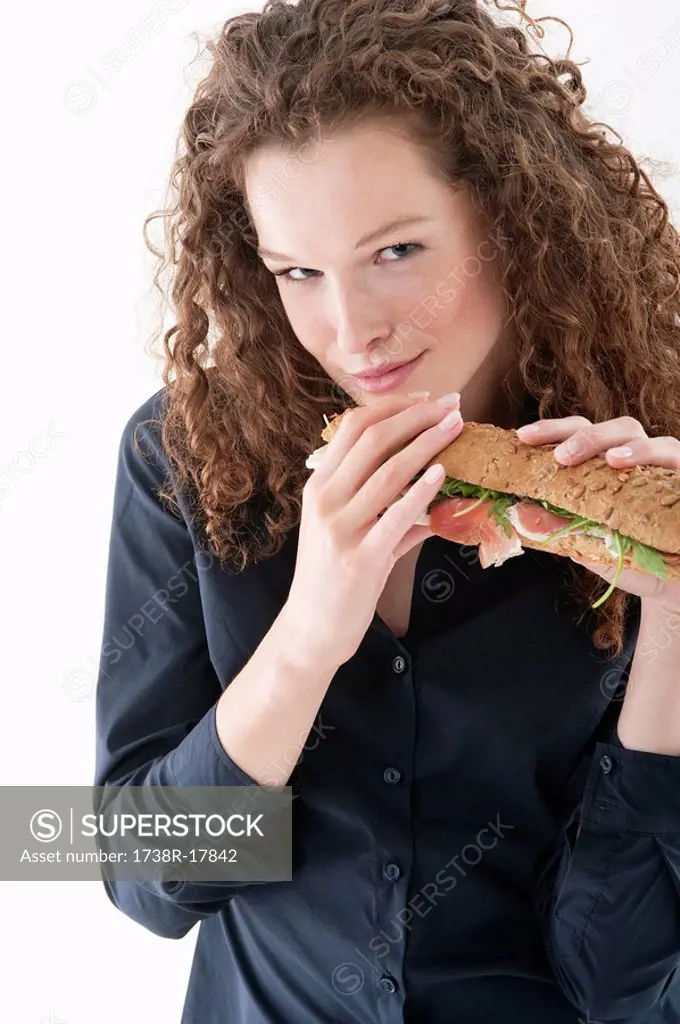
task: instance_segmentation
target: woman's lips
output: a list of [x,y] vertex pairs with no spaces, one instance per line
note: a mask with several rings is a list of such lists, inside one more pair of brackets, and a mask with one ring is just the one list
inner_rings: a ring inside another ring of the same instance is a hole
[[420,364],[425,354],[424,352],[413,360],[401,366],[387,372],[379,376],[353,376],[353,379],[365,390],[369,392],[378,392],[387,391],[403,383]]

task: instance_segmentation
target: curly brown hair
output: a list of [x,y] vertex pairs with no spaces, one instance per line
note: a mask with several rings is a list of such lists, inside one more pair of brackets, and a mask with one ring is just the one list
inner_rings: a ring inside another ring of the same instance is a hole
[[[529,34],[541,37],[544,29],[525,12],[526,0],[513,4],[490,0],[268,0],[261,11],[232,16],[206,48],[211,61],[186,114],[169,181],[175,201],[145,218],[144,241],[159,261],[152,283],[165,298],[161,277],[169,268],[176,323],[164,333],[162,442],[178,486],[193,493],[209,549],[222,562],[239,570],[280,550],[287,532],[299,522],[308,453],[319,446],[324,417],[355,403],[300,344],[289,325],[273,278],[258,258],[252,216],[244,188],[244,161],[259,144],[283,142],[292,153],[364,118],[394,118],[449,183],[466,181],[474,204],[506,244],[500,252],[500,272],[521,382],[541,418],[580,414],[595,422],[627,414],[638,419],[649,435],[680,435],[680,245],[665,202],[615,130],[591,120],[581,108],[587,95],[578,65],[568,58],[554,60],[530,44]],[[592,636],[596,648],[622,653],[629,596],[619,589],[598,610]],[[582,611],[604,590],[602,579],[565,558]],[[148,241],[147,225],[162,216],[167,253]],[[172,481],[158,493],[176,509]]]

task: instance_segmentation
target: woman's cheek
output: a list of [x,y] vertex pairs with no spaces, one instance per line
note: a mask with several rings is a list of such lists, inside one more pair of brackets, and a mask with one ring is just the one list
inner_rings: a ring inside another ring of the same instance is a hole
[[328,336],[328,325],[324,323],[323,318],[315,314],[307,303],[304,307],[293,298],[287,298],[283,300],[284,311],[294,333],[303,347],[311,354],[327,369],[323,354],[329,349]]

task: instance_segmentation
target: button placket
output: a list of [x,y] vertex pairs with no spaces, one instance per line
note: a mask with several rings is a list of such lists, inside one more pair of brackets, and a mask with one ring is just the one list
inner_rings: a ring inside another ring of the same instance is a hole
[[[392,888],[404,875],[404,871],[399,863],[393,860],[384,861],[381,868],[382,878],[390,884],[390,889],[385,891],[385,898],[391,903],[397,895],[398,889]],[[406,679],[410,681],[411,660],[409,653],[402,647],[399,653],[394,654],[391,661],[392,671],[397,675],[403,676],[406,672]],[[387,765],[383,770],[383,778],[385,783],[393,786],[399,783],[404,783],[403,771],[394,765]],[[392,975],[385,974],[377,979],[377,983],[382,991],[387,994],[393,995],[399,991],[399,985]]]

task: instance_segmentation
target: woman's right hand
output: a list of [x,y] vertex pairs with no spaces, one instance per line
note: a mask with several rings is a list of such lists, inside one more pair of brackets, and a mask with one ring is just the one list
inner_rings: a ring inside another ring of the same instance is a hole
[[312,473],[303,490],[297,559],[286,609],[298,637],[302,631],[309,656],[336,667],[347,661],[357,650],[373,618],[378,600],[396,560],[432,534],[429,527],[415,524],[439,490],[445,477],[443,470],[437,479],[428,481],[425,474],[409,487],[410,482],[432,459],[458,436],[463,425],[461,418],[443,430],[438,424],[457,407],[399,396],[383,396],[375,402],[346,412],[320,464]]

